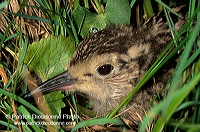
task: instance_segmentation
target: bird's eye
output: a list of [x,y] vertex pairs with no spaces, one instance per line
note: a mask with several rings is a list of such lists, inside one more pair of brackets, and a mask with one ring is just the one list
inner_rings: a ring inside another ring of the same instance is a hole
[[110,64],[106,64],[101,66],[97,69],[97,71],[98,73],[103,76],[110,74],[113,69],[113,66]]

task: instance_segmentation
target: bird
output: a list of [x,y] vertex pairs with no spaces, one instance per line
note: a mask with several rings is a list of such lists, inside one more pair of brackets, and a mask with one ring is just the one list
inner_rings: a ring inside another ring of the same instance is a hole
[[[82,93],[86,94],[93,104],[93,109],[98,115],[103,115],[116,108],[127,95],[132,91],[143,76],[161,53],[167,46],[172,39],[168,28],[168,24],[158,17],[154,17],[138,28],[130,25],[121,25],[111,24],[104,29],[88,35],[79,45],[71,59],[66,65],[66,70],[62,73],[42,83],[38,88],[27,95],[27,97],[37,93],[38,91],[45,92],[60,90],[71,90],[74,92]],[[163,89],[167,81],[172,74],[169,69],[169,65],[164,68],[151,80],[140,89],[133,97],[128,105],[121,108],[120,112],[127,110],[123,115],[137,124],[142,121],[140,120],[150,108],[151,106],[150,102],[155,95],[162,89]]]

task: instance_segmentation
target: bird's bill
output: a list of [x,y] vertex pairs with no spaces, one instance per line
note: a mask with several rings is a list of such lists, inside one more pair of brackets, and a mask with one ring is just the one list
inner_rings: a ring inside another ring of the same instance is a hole
[[26,95],[25,96],[25,97],[29,97],[33,95],[33,94],[37,94],[38,92],[47,93],[52,91],[65,90],[69,89],[73,89],[73,84],[76,83],[76,79],[73,79],[69,73],[70,72],[66,71],[48,80],[43,83],[37,88],[31,92]]

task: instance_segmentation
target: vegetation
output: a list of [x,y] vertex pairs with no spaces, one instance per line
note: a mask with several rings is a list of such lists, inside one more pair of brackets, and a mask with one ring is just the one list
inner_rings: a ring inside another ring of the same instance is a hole
[[[140,0],[81,0],[66,0],[55,1],[43,0],[26,0],[22,1],[12,0],[0,3],[0,74],[1,78],[0,83],[0,118],[0,130],[23,131],[42,131],[47,129],[50,131],[64,131],[82,129],[86,131],[91,129],[96,130],[104,129],[108,130],[123,131],[129,129],[127,122],[123,122],[121,118],[113,118],[121,107],[128,102],[139,89],[167,62],[175,55],[179,56],[176,68],[172,77],[166,87],[164,98],[154,106],[150,110],[139,126],[139,131],[192,131],[200,131],[200,58],[199,60],[200,48],[199,32],[200,30],[200,0],[193,0],[177,2],[176,0],[164,1],[158,0],[154,1],[148,0],[138,1]],[[127,24],[138,25],[144,22],[155,14],[162,10],[164,12],[172,34],[173,40],[141,80],[136,87],[119,106],[105,117],[101,118],[97,117],[93,120],[93,115],[89,109],[90,103],[83,107],[78,104],[76,99],[76,95],[72,93],[65,93],[60,91],[47,94],[44,98],[40,97],[39,100],[24,99],[23,95],[27,93],[28,89],[34,89],[40,81],[44,81],[64,71],[65,65],[82,39],[90,33],[101,30],[110,24]],[[187,8],[188,19],[180,31],[174,30],[174,24],[171,17],[171,13],[181,18],[184,17],[177,12],[173,11],[172,7],[178,7],[186,4]],[[70,115],[66,121],[61,120],[59,115]],[[51,118],[41,118],[42,113],[45,115],[55,115]],[[88,126],[96,124],[100,125],[97,128]],[[19,125],[27,122],[31,125]],[[63,122],[69,124],[58,124]],[[44,122],[48,123],[39,125]],[[57,124],[51,124],[52,122]]]

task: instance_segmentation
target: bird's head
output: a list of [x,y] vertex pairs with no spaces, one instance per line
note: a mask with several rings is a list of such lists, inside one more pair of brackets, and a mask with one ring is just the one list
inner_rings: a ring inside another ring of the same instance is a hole
[[29,94],[30,95],[35,93],[39,90],[46,92],[54,90],[58,90],[73,89],[80,92],[84,93],[88,95],[92,98],[101,102],[109,102],[110,100],[121,99],[127,95],[134,87],[145,72],[152,61],[155,53],[155,49],[152,49],[154,43],[157,43],[156,39],[151,35],[149,30],[145,32],[138,29],[134,29],[129,26],[111,26],[96,33],[90,35],[81,42],[74,55],[67,65],[66,68],[67,70],[59,75],[45,82],[37,89]]

